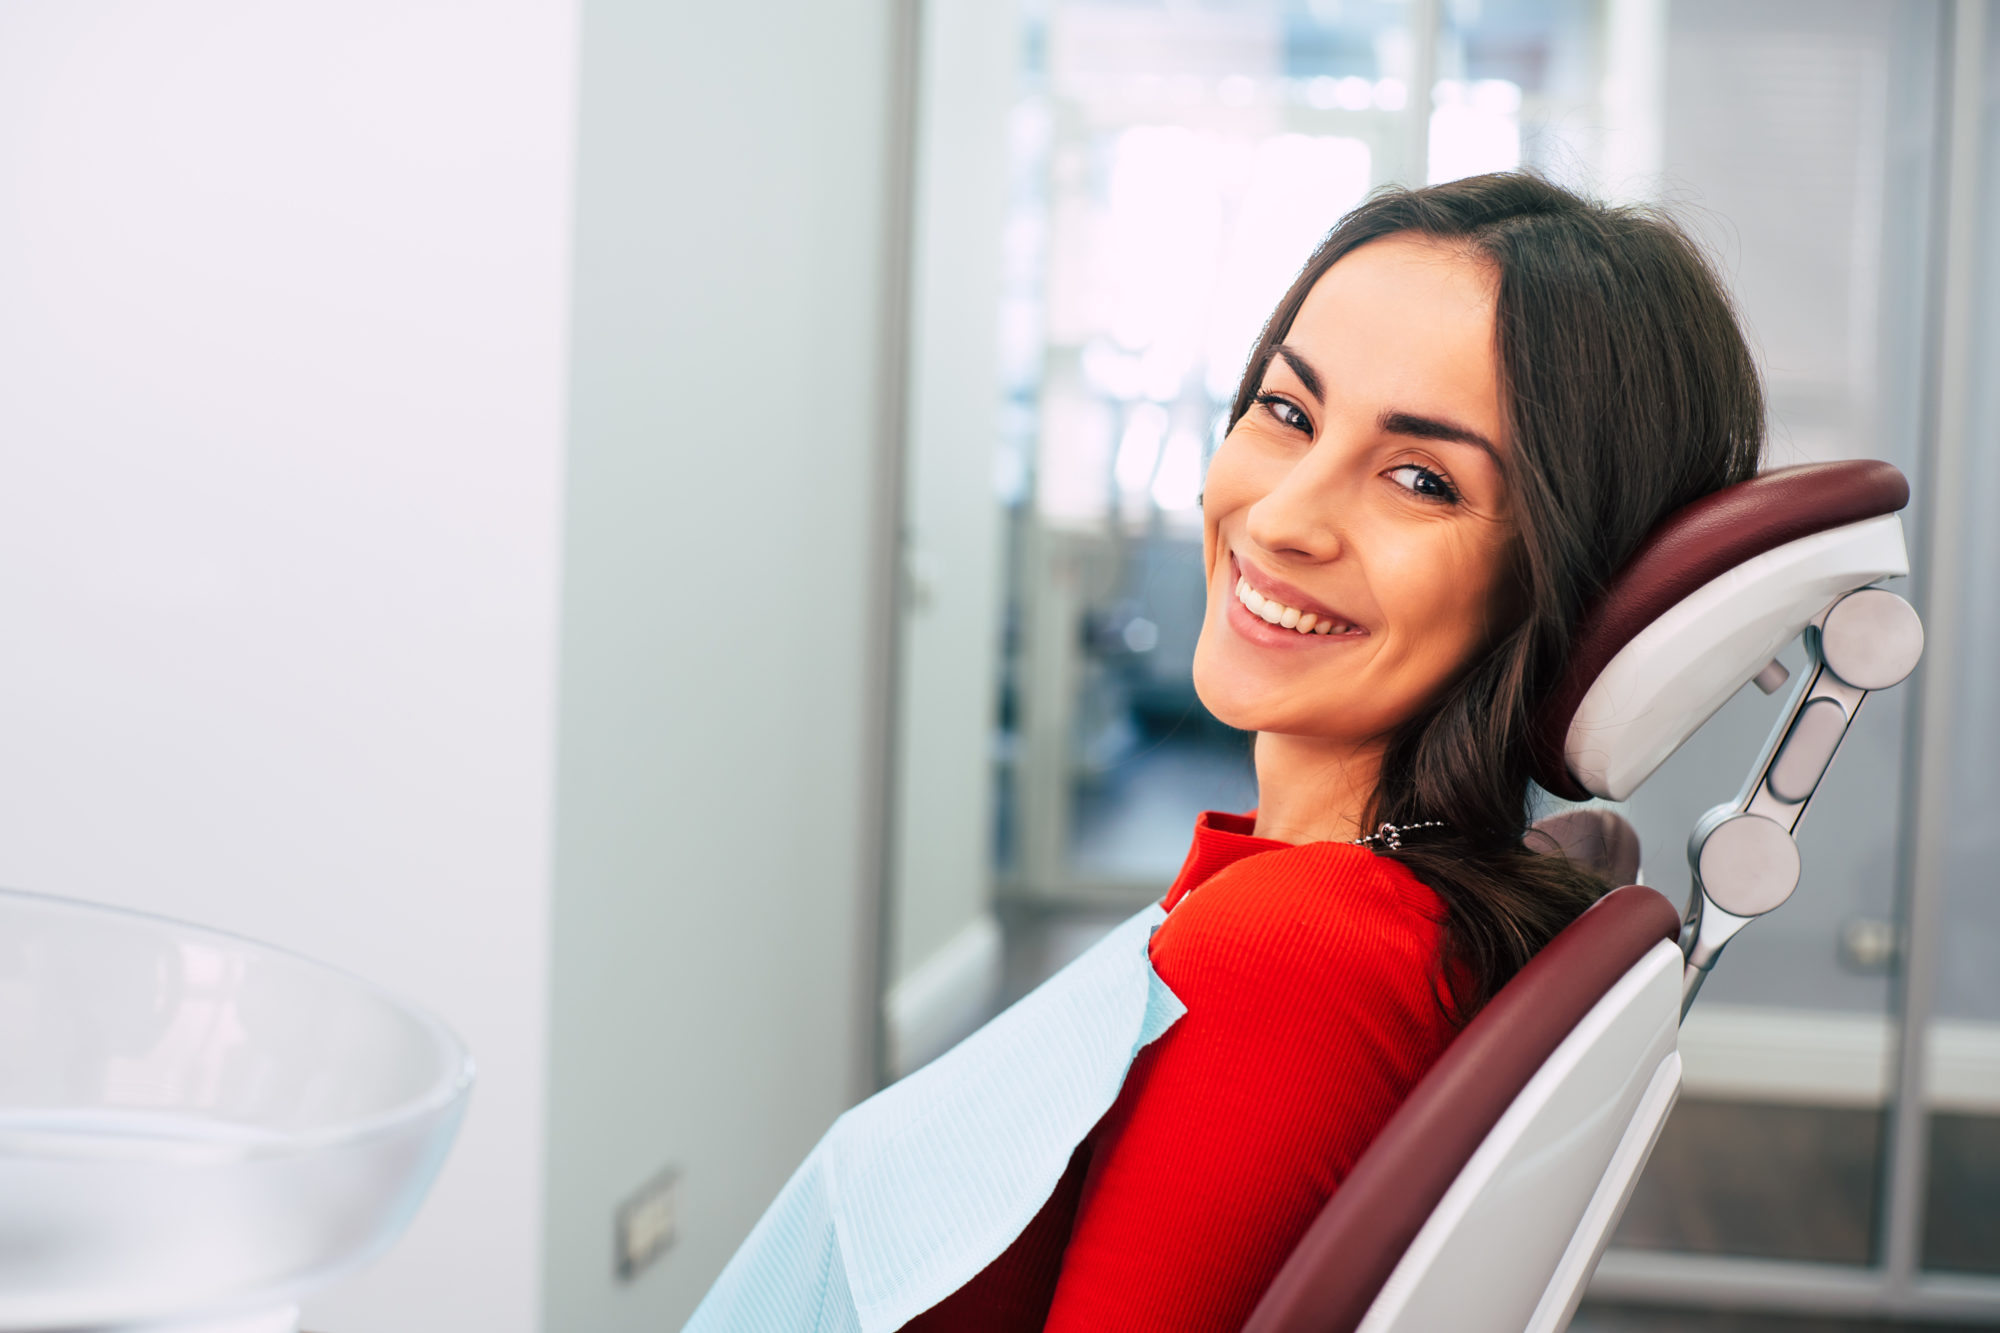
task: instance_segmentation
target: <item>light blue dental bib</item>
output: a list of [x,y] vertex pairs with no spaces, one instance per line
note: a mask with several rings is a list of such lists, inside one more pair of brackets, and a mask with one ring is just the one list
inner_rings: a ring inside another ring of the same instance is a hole
[[795,1172],[696,1310],[684,1333],[770,1333],[775,1329],[824,1333],[889,1333],[952,1293],[1001,1254],[1030,1222],[1053,1191],[1078,1144],[1114,1102],[1136,1054],[1174,1024],[1186,1009],[1152,970],[1147,945],[1166,913],[1155,903],[1131,918],[1048,981],[944,1056],[843,1114]]

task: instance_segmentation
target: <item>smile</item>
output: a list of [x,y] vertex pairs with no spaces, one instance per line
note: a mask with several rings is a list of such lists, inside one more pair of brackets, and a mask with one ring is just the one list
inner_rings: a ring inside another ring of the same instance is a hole
[[1239,576],[1235,588],[1235,595],[1248,611],[1268,624],[1304,635],[1364,637],[1367,630],[1336,618],[1326,617],[1314,612],[1301,610],[1264,595],[1251,585],[1247,577]]

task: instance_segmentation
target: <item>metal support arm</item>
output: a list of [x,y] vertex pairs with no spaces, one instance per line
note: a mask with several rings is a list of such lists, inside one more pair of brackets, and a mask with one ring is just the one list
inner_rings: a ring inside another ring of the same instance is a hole
[[1687,960],[1683,985],[1683,1015],[1726,944],[1751,921],[1779,907],[1795,890],[1801,873],[1795,831],[1868,694],[1897,684],[1913,670],[1923,650],[1923,628],[1914,610],[1901,598],[1880,588],[1865,588],[1839,598],[1803,631],[1808,664],[1735,801],[1711,809],[1696,825],[1687,846],[1693,885],[1680,943]]

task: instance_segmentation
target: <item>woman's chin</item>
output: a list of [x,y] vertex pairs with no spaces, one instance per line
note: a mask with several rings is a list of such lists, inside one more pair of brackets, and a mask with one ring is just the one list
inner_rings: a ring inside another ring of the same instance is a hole
[[1224,656],[1209,644],[1209,632],[1205,630],[1194,657],[1192,676],[1195,691],[1204,708],[1219,721],[1232,728],[1247,732],[1271,730],[1278,719],[1273,705],[1277,702],[1278,687],[1276,683],[1258,679],[1257,673],[1218,659]]
[[1350,717],[1351,707],[1338,706],[1336,696],[1344,694],[1340,681],[1319,673],[1304,679],[1285,655],[1275,664],[1269,655],[1228,641],[1227,633],[1205,626],[1195,651],[1191,676],[1198,699],[1211,715],[1229,727],[1246,732],[1268,732],[1329,738],[1351,734],[1358,726],[1360,734],[1371,734],[1364,724],[1376,720]]

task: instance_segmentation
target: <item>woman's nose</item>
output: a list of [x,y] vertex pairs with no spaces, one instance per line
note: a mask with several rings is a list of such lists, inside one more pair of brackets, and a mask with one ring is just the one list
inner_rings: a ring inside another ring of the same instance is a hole
[[1262,549],[1320,562],[1336,557],[1345,545],[1341,517],[1345,506],[1339,474],[1329,466],[1324,446],[1318,446],[1294,463],[1275,486],[1249,508],[1246,526],[1249,537]]

